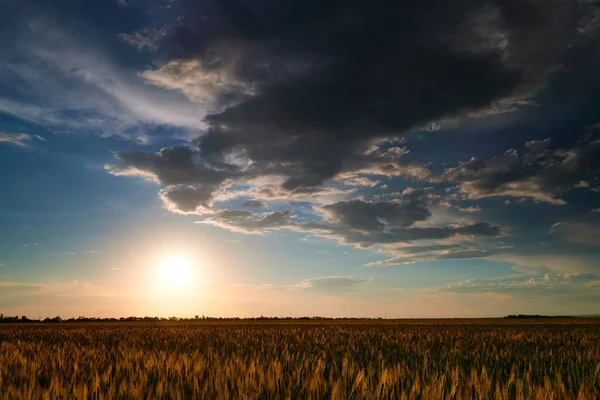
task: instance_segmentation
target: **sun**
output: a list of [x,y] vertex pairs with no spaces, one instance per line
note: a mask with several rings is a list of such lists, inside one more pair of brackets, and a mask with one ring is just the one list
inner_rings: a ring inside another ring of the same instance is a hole
[[160,287],[167,289],[179,290],[184,288],[191,284],[194,278],[195,272],[195,266],[193,260],[189,257],[183,254],[167,254],[160,259],[158,263],[157,280]]

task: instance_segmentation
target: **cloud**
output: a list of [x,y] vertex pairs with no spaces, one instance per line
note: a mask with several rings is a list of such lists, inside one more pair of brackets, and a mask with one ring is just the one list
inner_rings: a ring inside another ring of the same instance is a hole
[[294,190],[287,190],[283,188],[278,184],[266,184],[252,187],[246,190],[234,191],[229,192],[224,196],[231,198],[242,196],[251,196],[266,201],[285,200],[302,201],[314,203],[327,202],[335,201],[346,197],[354,192],[354,190],[344,190],[332,187],[307,188]]
[[597,272],[597,260],[598,256],[597,252],[589,251],[582,251],[576,247],[575,249],[559,246],[546,246],[542,245],[543,251],[540,251],[540,246],[536,245],[528,249],[516,247],[513,249],[508,249],[501,251],[494,255],[490,256],[490,260],[498,262],[509,263],[511,269],[518,272],[529,275],[542,275],[546,273],[570,274],[575,273],[592,273]]
[[[294,190],[287,190],[280,184],[262,184],[262,182],[284,182],[279,177],[283,167],[268,165],[223,163],[219,168],[215,168],[200,160],[198,150],[188,146],[182,146],[162,149],[158,152],[146,152],[136,151],[115,153],[115,164],[105,164],[106,171],[115,176],[138,176],[165,186],[160,196],[163,200],[167,199],[165,192],[180,191],[181,186],[198,187],[205,193],[212,192],[211,201],[224,201],[239,197],[254,197],[257,201],[289,200],[317,202],[326,199],[335,200],[350,194],[354,190],[343,190],[332,187],[301,188]],[[228,190],[232,183],[248,185],[247,189]],[[175,210],[170,203],[166,205],[168,209]]]
[[207,185],[220,185],[226,180],[238,176],[239,172],[234,168],[218,170],[210,168],[203,163],[194,163],[195,152],[189,147],[164,148],[158,152],[122,152],[115,155],[118,164],[105,166],[106,170],[115,176],[141,176],[167,186],[192,184]]
[[37,135],[30,135],[23,133],[8,133],[0,131],[0,143],[6,143],[16,145],[22,147],[27,146],[28,142],[35,138],[44,141],[44,139]]
[[600,281],[600,275],[590,273],[556,274],[548,273],[542,276],[523,276],[516,278],[509,277],[492,279],[470,279],[461,283],[450,284],[440,287],[437,291],[446,291],[456,293],[480,293],[489,292],[505,294],[521,297],[529,297],[550,296],[568,293],[576,293],[599,294],[598,290],[594,289],[593,283]]
[[60,133],[91,133],[105,136],[116,135],[147,142],[156,126],[168,125],[175,129],[192,131],[195,137],[205,125],[202,120],[206,110],[184,98],[164,89],[149,85],[131,67],[122,67],[99,37],[92,36],[70,24],[59,23],[56,16],[61,12],[45,5],[38,9],[24,6],[16,1],[2,6],[2,14],[15,17],[3,20],[7,34],[0,42],[0,83],[5,86],[4,98],[0,100],[0,111]]
[[308,279],[294,285],[287,285],[279,286],[268,284],[261,285],[259,286],[243,284],[234,286],[243,287],[249,287],[257,289],[279,290],[296,291],[321,291],[331,293],[350,291],[355,291],[356,286],[373,280],[371,277],[362,278],[343,276],[325,276],[323,277]]
[[195,222],[209,224],[225,228],[231,231],[252,234],[259,234],[271,230],[276,230],[293,226],[291,219],[293,215],[290,211],[276,211],[255,215],[247,211],[235,210],[227,210],[219,212],[215,217]]
[[501,235],[501,229],[497,226],[493,226],[487,223],[478,223],[466,225],[422,228],[418,227],[366,233],[342,228],[332,225],[317,223],[304,223],[294,226],[294,229],[303,232],[310,232],[317,236],[334,239],[343,244],[349,244],[354,245],[360,248],[368,248],[379,245],[400,244],[406,244],[414,241],[427,240],[439,240],[452,238],[459,239],[471,239],[481,237],[493,237]]
[[468,213],[473,213],[480,212],[482,211],[480,207],[475,206],[471,206],[469,207],[461,208],[459,207],[458,209],[463,212]]
[[412,226],[416,222],[425,220],[431,215],[425,204],[419,201],[397,202],[386,201],[378,202],[367,202],[359,200],[353,200],[351,201],[344,201],[324,206],[320,209],[325,213],[326,219],[335,221],[338,226],[361,232],[367,232],[382,231],[402,227]]
[[[551,149],[549,140],[528,141],[520,151],[511,151],[487,161],[476,158],[442,171],[435,165],[414,158],[401,135],[424,127],[439,130],[439,121],[463,121],[512,110],[529,103],[568,56],[573,43],[588,39],[574,28],[590,10],[579,11],[570,1],[559,0],[550,7],[543,1],[459,1],[452,4],[439,0],[400,7],[353,2],[244,2],[210,0],[202,3],[175,2],[170,12],[178,17],[177,23],[164,25],[167,33],[152,43],[159,60],[139,74],[144,83],[185,97],[203,109],[204,132],[186,146],[163,149],[158,152],[117,152],[115,164],[105,168],[114,175],[143,177],[163,185],[160,195],[168,210],[201,215],[197,223],[211,224],[237,232],[256,234],[281,229],[304,232],[362,248],[380,248],[393,257],[380,265],[451,259],[471,259],[495,256],[495,248],[480,245],[480,239],[505,235],[499,225],[474,219],[489,217],[477,206],[464,207],[457,201],[494,196],[524,197],[562,205],[561,193],[580,185],[595,170],[598,148],[593,140],[572,149]],[[395,246],[451,239],[458,247],[410,253],[388,250]],[[406,186],[436,186],[432,188],[398,189],[387,197],[373,191],[395,178]],[[222,203],[237,197],[251,198],[241,210],[228,209]],[[277,211],[257,214],[250,203],[276,205]],[[442,207],[460,210],[443,219],[431,215]],[[444,193],[438,187],[454,183],[460,191]],[[293,200],[312,203],[296,208]]]
[[[61,114],[59,110],[54,109],[50,109],[33,104],[14,101],[6,99],[0,99],[0,112],[15,116],[26,121],[31,122],[45,126],[57,126],[65,123],[65,121],[61,121]],[[69,126],[77,125],[80,121],[68,121]]]
[[248,200],[243,203],[242,207],[249,208],[261,208],[266,207],[266,203],[262,201],[258,200]]
[[373,262],[365,265],[367,267],[381,267],[412,264],[422,262],[429,262],[443,260],[462,260],[484,258],[494,255],[497,251],[488,249],[489,250],[470,248],[456,244],[448,245],[413,246],[393,249],[385,249],[383,252],[396,255],[395,257],[385,260]]
[[349,176],[351,177],[340,179],[340,180],[344,185],[349,186],[354,186],[373,187],[377,186],[381,184],[381,181],[377,180],[372,180],[366,177],[362,176]]
[[591,210],[589,211],[595,213],[600,213],[600,208],[596,208]]
[[600,7],[595,2],[591,1],[587,1],[587,2],[591,8],[589,13],[588,13],[582,17],[577,26],[577,29],[580,33],[588,35],[592,35],[596,33],[600,27]]
[[304,280],[301,284],[297,285],[304,290],[318,290],[332,292],[340,291],[357,290],[354,288],[358,285],[371,281],[372,277],[361,278],[342,276],[327,276],[323,277]]
[[187,60],[178,59],[169,61],[157,69],[144,71],[140,75],[147,83],[170,90],[180,91],[193,102],[210,104],[217,103],[222,107],[242,96],[252,93],[252,89],[233,79],[228,72],[206,66],[199,59]]
[[367,248],[380,245],[403,244],[424,240],[438,240],[452,238],[466,240],[477,238],[494,237],[501,235],[500,227],[481,222],[466,224],[455,224],[444,226],[417,227],[415,223],[427,220],[431,216],[427,205],[438,200],[427,190],[406,190],[403,198],[392,201],[367,201],[361,200],[341,201],[313,208],[316,213],[308,218],[300,219],[290,211],[278,211],[256,215],[244,210],[226,210],[197,222],[215,225],[235,232],[254,233],[276,229],[286,229],[300,232],[311,233],[316,236],[333,239],[343,244],[349,244],[362,248]]
[[119,288],[105,284],[74,280],[72,281],[37,283],[0,282],[0,288],[4,288],[19,291],[23,291],[30,295],[43,296],[76,297],[141,297],[141,295],[127,290],[119,290]]
[[566,223],[562,222],[553,225],[550,231],[551,234],[558,234],[563,236],[567,241],[579,244],[593,246],[600,246],[600,224],[593,222]]
[[550,8],[543,1],[508,2],[458,1],[451,6],[440,0],[424,5],[416,3],[401,7],[388,6],[384,12],[372,3],[330,1],[325,5],[294,1],[287,7],[277,1],[244,4],[232,1],[184,2],[173,4],[173,12],[180,17],[158,49],[167,59],[160,67],[142,72],[148,83],[182,92],[195,101],[214,100],[214,112],[205,117],[209,132],[196,140],[201,157],[209,166],[218,167],[233,153],[242,153],[255,164],[277,166],[286,179],[282,187],[287,190],[319,186],[341,174],[350,172],[389,175],[412,174],[416,177],[428,176],[426,168],[397,155],[364,155],[373,140],[397,135],[448,117],[464,116],[489,109],[492,104],[517,104],[544,86],[548,73],[558,65],[570,42],[572,27],[576,21],[570,19],[572,6],[568,1],[560,1]]
[[527,197],[539,201],[560,205],[567,203],[556,196],[575,187],[588,187],[587,178],[600,171],[600,141],[593,141],[574,148],[553,150],[547,149],[549,140],[535,142],[528,142],[521,151],[510,150],[501,156],[495,157],[486,162],[475,157],[443,172],[443,179],[452,182],[459,182],[459,190],[470,199],[498,196]]
[[[283,229],[310,234],[360,248],[379,247],[381,252],[393,255],[394,259],[382,262],[378,266],[420,262],[438,259],[462,259],[487,257],[493,254],[493,250],[479,249],[457,245],[413,246],[412,252],[405,247],[401,249],[390,247],[399,244],[404,245],[419,241],[451,239],[458,241],[470,241],[480,238],[496,237],[502,235],[500,227],[483,222],[444,225],[436,224],[426,227],[414,225],[428,219],[431,215],[427,207],[429,202],[438,200],[427,190],[406,190],[402,199],[381,202],[360,200],[342,201],[320,206],[314,206],[312,214],[299,216],[289,211],[276,211],[256,214],[246,210],[213,210],[214,215],[206,216],[195,223],[209,224],[240,233],[259,234],[269,231]],[[190,208],[196,206],[194,202]]]
[[23,283],[7,281],[0,281],[0,287],[5,288],[36,288],[41,286],[41,284],[35,284]]
[[403,254],[412,254],[427,253],[445,251],[453,251],[462,247],[457,244],[434,244],[436,245],[418,246],[410,246],[393,249]]
[[[495,195],[510,195],[560,203],[555,194],[581,182],[586,162],[595,156],[594,143],[568,151],[548,150],[549,141],[528,141],[521,155],[510,153],[487,162],[475,159],[440,173],[414,158],[399,135],[450,118],[467,118],[472,114],[522,105],[545,84],[549,73],[556,70],[576,34],[573,27],[581,16],[569,13],[572,4],[560,0],[553,8],[540,1],[506,2],[460,1],[452,6],[436,0],[426,6],[416,3],[406,7],[388,7],[384,13],[375,5],[356,2],[342,4],[334,1],[322,6],[292,2],[288,8],[275,1],[242,4],[230,1],[173,4],[173,13],[180,16],[177,26],[171,24],[157,46],[162,62],[140,74],[148,84],[180,92],[196,103],[211,103],[212,110],[205,118],[206,132],[184,148],[164,149],[157,153],[133,152],[116,154],[117,163],[106,167],[114,175],[138,175],[164,185],[163,198],[169,209],[201,214],[215,202],[243,196],[259,201],[300,200],[315,203],[329,192],[340,197],[313,208],[314,215],[298,217],[290,211],[279,211],[272,215],[251,213],[247,210],[219,210],[199,221],[250,234],[271,229],[287,229],[311,233],[361,247],[453,238],[464,240],[501,235],[501,228],[488,223],[461,219],[459,223],[440,223],[431,219],[431,206],[448,204],[443,195],[405,192],[393,199],[368,201],[350,197],[353,193],[379,185],[384,177],[432,183],[457,182],[464,196],[475,199]],[[420,255],[424,257],[484,257],[492,252],[466,247],[460,251]],[[455,206],[467,214],[479,212],[480,208]],[[547,178],[544,171],[553,167],[558,170]],[[173,201],[176,192],[183,198]]]
[[168,210],[176,213],[187,214],[194,214],[198,215],[214,213],[215,212],[212,208],[213,200],[213,195],[216,188],[209,186],[200,186],[174,186],[161,190],[159,195]]
[[526,150],[532,153],[537,153],[546,149],[550,146],[551,142],[551,141],[550,137],[542,140],[535,140],[526,142],[524,146]]
[[[441,221],[437,222],[431,220],[430,206],[439,204],[442,198],[429,188],[415,189],[407,188],[398,198],[388,201],[372,201],[358,200],[342,201],[322,206],[316,209],[322,216],[322,220],[295,224],[294,229],[300,231],[313,232],[315,235],[334,239],[343,244],[351,244],[361,248],[366,248],[379,245],[402,244],[426,240],[438,240],[451,238],[462,239],[470,239],[484,237],[493,237],[501,235],[500,227],[481,222],[456,224],[445,224]],[[426,221],[428,226],[423,226]]]
[[136,31],[129,34],[123,33],[118,36],[122,39],[139,50],[146,49],[150,51],[156,50],[161,39],[167,35],[167,30],[164,28],[157,29],[157,28],[144,28],[139,31]]

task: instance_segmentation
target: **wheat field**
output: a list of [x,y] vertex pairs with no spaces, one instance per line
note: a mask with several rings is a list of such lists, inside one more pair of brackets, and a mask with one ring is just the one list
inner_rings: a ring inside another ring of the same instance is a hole
[[239,322],[189,323],[11,324],[0,327],[0,399],[400,399],[600,399],[600,324],[596,321],[509,322],[495,321],[347,322]]

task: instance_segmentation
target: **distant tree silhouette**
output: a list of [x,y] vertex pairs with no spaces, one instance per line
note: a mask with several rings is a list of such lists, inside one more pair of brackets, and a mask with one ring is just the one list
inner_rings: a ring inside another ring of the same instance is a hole
[[545,318],[575,318],[572,316],[554,316],[536,315],[538,314],[532,315],[526,314],[522,314],[514,315],[516,314],[512,314],[504,317],[504,318],[509,319],[524,319]]
[[[273,316],[274,317],[263,316],[242,318],[240,317],[227,317],[229,318],[194,315],[194,317],[186,318],[172,316],[167,318],[165,317],[151,316],[139,317],[133,316],[116,318],[112,317],[106,318],[80,316],[76,318],[72,318],[64,319],[59,316],[34,319],[30,319],[26,316],[6,316],[0,313],[0,323],[37,323],[41,322],[48,323],[70,323],[107,322],[125,322],[129,323],[134,322],[151,322],[155,323],[162,322],[188,322],[211,321],[276,321],[280,320],[289,321],[344,321],[367,320],[381,320],[381,317],[367,318],[346,317],[334,318],[317,316],[287,317],[283,317]],[[513,314],[504,316],[504,319],[526,319],[549,318],[578,318],[574,316],[549,316],[533,314]]]

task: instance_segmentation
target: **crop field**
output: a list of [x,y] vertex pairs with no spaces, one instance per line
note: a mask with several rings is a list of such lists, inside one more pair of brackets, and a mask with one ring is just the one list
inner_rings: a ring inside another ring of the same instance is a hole
[[600,399],[600,321],[589,320],[523,321],[490,320],[450,321],[384,321],[267,322],[107,323],[5,324],[0,327],[0,399],[213,399],[538,399]]

